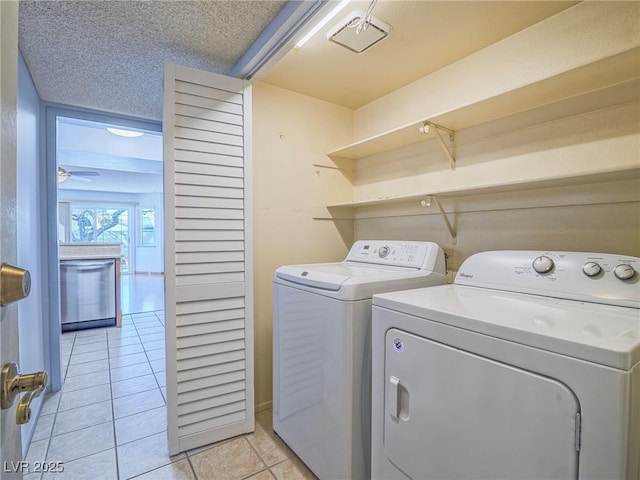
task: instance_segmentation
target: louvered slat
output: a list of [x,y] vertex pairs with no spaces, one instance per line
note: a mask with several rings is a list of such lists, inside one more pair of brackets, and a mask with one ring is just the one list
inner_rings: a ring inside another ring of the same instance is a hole
[[231,362],[225,362],[183,371],[183,381],[195,380],[201,378],[236,371],[244,371],[246,365],[243,359]]
[[[239,360],[244,360],[244,350],[233,350],[235,351],[226,352],[219,354],[212,358],[212,364],[216,365]],[[183,374],[185,379],[189,379],[190,372],[201,368],[200,360],[196,358],[197,359],[186,359],[178,361],[178,367]]]
[[178,329],[190,327],[196,329],[198,325],[208,323],[214,323],[217,325],[222,325],[226,321],[230,320],[243,319],[245,315],[245,312],[243,308],[229,308],[225,309],[219,309],[213,312],[185,314],[184,312],[178,319],[177,326]]
[[232,177],[236,177],[243,178],[244,174],[243,169],[235,166],[215,165],[185,161],[181,161],[176,166],[176,172],[189,173],[203,175],[208,175]]
[[241,136],[243,135],[243,130],[241,125],[237,125],[230,123],[224,123],[220,121],[212,121],[208,119],[199,118],[195,118],[191,116],[181,115],[175,115],[175,122],[176,126],[222,133]]
[[244,231],[240,230],[182,230],[175,232],[176,240],[186,241],[229,240],[244,240]]
[[243,144],[243,140],[242,136],[233,135],[224,133],[208,131],[183,127],[176,127],[175,133],[177,138],[191,140],[196,140],[211,143],[216,143],[225,145],[242,146]]
[[176,250],[183,252],[200,252],[243,251],[244,247],[244,242],[240,241],[189,241],[185,242],[181,242],[177,247]]
[[242,157],[215,154],[211,153],[186,150],[175,149],[175,160],[179,161],[201,163],[211,165],[223,165],[243,168],[243,161]]
[[222,262],[218,263],[210,263],[192,264],[176,265],[176,275],[180,276],[185,275],[196,275],[216,273],[244,272],[244,262]]
[[189,230],[244,230],[244,223],[242,220],[230,219],[221,220],[217,219],[182,219],[176,218],[176,227],[180,229]]
[[216,397],[225,395],[230,393],[244,390],[244,380],[228,383],[208,388],[204,388],[182,393],[183,403],[181,404],[182,408],[189,403],[201,401],[208,398],[216,399]]
[[184,93],[176,92],[175,99],[176,97],[176,103],[183,105],[202,108],[233,114],[239,116],[241,116],[243,112],[242,106],[214,99],[209,99],[202,97]]
[[243,328],[243,322],[242,318],[245,313],[241,310],[237,310],[235,314],[237,317],[226,321],[221,320],[211,321],[208,317],[201,323],[193,323],[196,319],[190,318],[191,324],[183,326],[178,326],[177,332],[178,338],[183,338],[213,332],[235,330]]
[[[240,405],[239,410],[231,414],[225,415],[219,415],[214,418],[207,421],[196,422],[192,424],[184,425],[180,428],[184,435],[197,436],[203,432],[205,432],[212,430],[224,430],[224,427],[235,423],[242,422],[245,418],[245,411],[242,409],[248,407],[245,405]],[[234,435],[227,435],[226,438],[227,438]]]
[[223,176],[186,173],[176,173],[175,177],[176,181],[176,184],[185,185],[193,185],[216,186],[229,187],[241,189],[244,187],[242,178]]
[[242,199],[244,195],[243,189],[239,188],[227,188],[217,187],[201,186],[185,185],[175,184],[175,192],[177,195],[188,196],[213,197],[226,198],[235,198]]
[[241,146],[230,145],[226,144],[211,143],[207,141],[201,141],[196,139],[182,138],[175,138],[176,148],[184,150],[190,150],[198,152],[217,154],[232,156],[241,157],[243,150]]
[[178,80],[175,85],[176,92],[186,93],[207,99],[215,99],[220,100],[226,103],[236,104],[242,107],[242,96],[240,93],[227,91],[223,89],[209,87],[201,84]]

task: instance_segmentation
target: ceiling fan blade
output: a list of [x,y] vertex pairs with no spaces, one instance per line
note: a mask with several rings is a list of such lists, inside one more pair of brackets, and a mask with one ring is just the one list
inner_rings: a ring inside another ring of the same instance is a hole
[[93,171],[72,171],[67,173],[71,174],[69,175],[76,176],[81,176],[85,177],[96,176],[100,176],[100,173]]
[[85,182],[91,182],[94,180],[92,179],[87,177],[75,175],[71,175],[73,176],[70,176],[71,180]]

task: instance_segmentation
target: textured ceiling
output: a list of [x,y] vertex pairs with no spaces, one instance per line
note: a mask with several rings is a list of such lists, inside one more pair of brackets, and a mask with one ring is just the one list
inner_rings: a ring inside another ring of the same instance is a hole
[[114,1],[110,0],[92,1],[21,1],[19,21],[19,46],[42,100],[69,105],[157,120],[161,120],[163,68],[166,61],[220,73],[228,72],[285,4],[285,0],[239,1],[210,0],[206,1]]

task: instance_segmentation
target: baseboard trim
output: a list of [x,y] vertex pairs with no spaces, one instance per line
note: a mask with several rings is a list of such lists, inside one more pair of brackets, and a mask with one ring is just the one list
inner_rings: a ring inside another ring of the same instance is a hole
[[272,401],[268,401],[260,404],[256,405],[255,410],[256,413],[262,412],[263,411],[268,410],[272,408]]

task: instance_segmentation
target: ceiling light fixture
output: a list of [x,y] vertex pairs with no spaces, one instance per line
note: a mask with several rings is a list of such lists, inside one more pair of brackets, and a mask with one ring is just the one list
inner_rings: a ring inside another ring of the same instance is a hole
[[295,48],[300,48],[314,35],[323,27],[348,4],[351,0],[343,0],[332,10],[313,28],[299,41],[296,43]]
[[134,138],[143,136],[144,134],[143,132],[121,129],[117,128],[107,127],[106,130],[113,134],[124,137],[130,138]]

